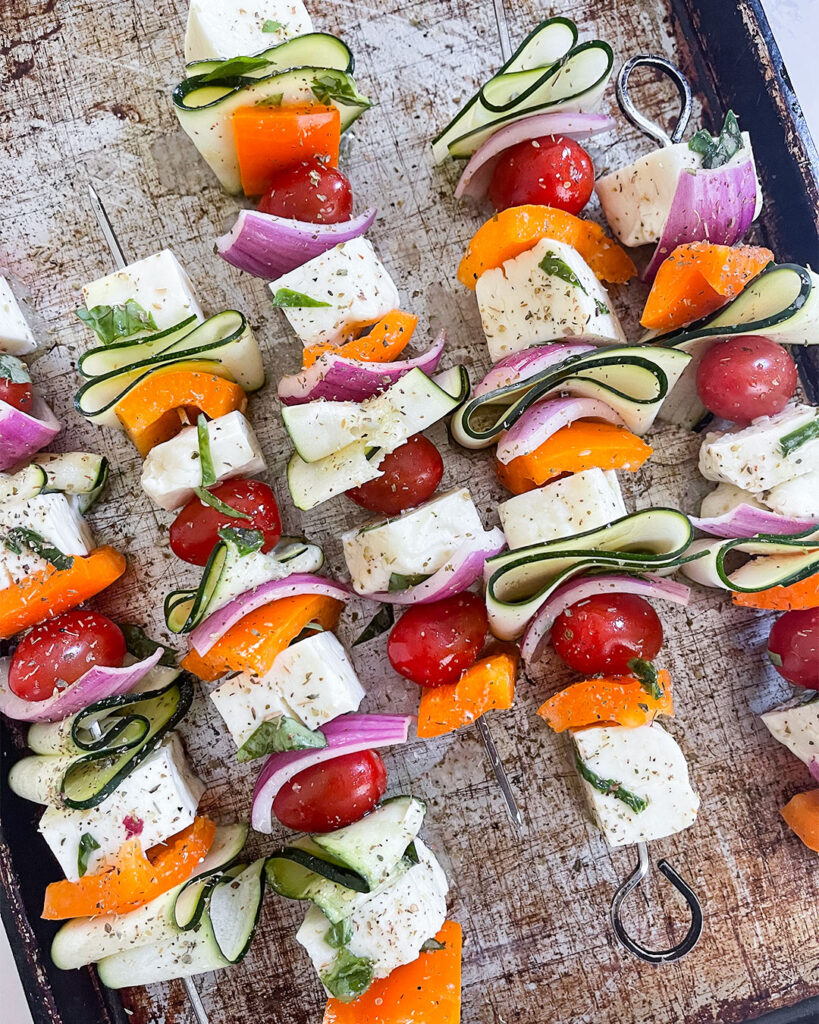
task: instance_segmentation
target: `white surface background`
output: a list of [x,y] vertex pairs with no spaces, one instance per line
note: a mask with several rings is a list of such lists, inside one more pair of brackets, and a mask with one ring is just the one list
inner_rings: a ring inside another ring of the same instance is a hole
[[[819,2],[815,0],[762,0],[796,91],[801,100],[806,118],[815,139],[819,141],[819,91],[816,87],[817,78],[813,62],[815,58],[815,41],[819,36]],[[5,1024],[32,1024],[30,1016],[5,933],[0,928],[0,990],[3,1002],[2,1017]],[[731,2],[731,0],[706,0],[706,2]]]

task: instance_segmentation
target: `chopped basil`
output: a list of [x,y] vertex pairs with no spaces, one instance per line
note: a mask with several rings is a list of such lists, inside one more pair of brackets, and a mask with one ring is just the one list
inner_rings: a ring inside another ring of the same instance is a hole
[[76,314],[85,324],[95,332],[105,346],[123,338],[128,338],[139,332],[146,330],[156,332],[158,328],[152,314],[133,299],[129,299],[123,304],[93,306],[91,309],[77,309]]
[[547,275],[556,276],[567,283],[579,288],[586,294],[588,293],[577,276],[571,269],[568,264],[555,253],[548,250],[543,259],[539,264],[540,269],[544,271]]
[[596,789],[602,793],[613,796],[624,803],[636,813],[640,813],[647,808],[649,801],[627,789],[617,780],[605,779],[598,775],[583,762],[579,755],[576,755],[576,766],[583,779]]
[[652,663],[643,659],[637,658],[631,658],[628,663],[628,668],[638,680],[643,690],[656,700],[660,700],[664,692],[659,680],[658,671]]
[[0,354],[0,378],[6,379],[13,383],[31,383],[31,378],[25,363],[21,360],[13,356],[5,354]]
[[608,306],[600,300],[598,298],[594,298],[595,310],[597,314],[602,316],[610,314],[610,310]]
[[328,105],[334,102],[344,105],[349,104],[370,105],[370,101],[358,92],[352,80],[345,74],[340,72],[335,75],[329,70],[313,79],[311,90],[320,103]]
[[238,518],[247,519],[249,518],[246,514],[235,509],[214,495],[204,487],[199,487],[195,489],[196,496],[204,503],[208,505],[223,515],[233,518]]
[[325,936],[325,940],[333,949],[340,949],[346,945],[352,936],[352,924],[349,917],[336,922],[330,927]]
[[421,863],[417,851],[414,841],[407,846],[404,852],[403,856],[410,864],[415,865]]
[[346,948],[341,948],[331,968],[320,975],[320,979],[331,994],[340,1001],[346,1003],[352,1002],[366,991],[373,982],[373,967],[371,961],[355,956]]
[[390,629],[395,621],[394,609],[392,605],[384,604],[374,616],[353,643],[352,646],[355,646],[366,643]]
[[198,447],[201,466],[202,481],[200,487],[205,488],[213,485],[218,481],[213,464],[210,446],[209,432],[205,415],[200,413],[197,420]]
[[330,303],[315,299],[303,293],[285,287],[277,290],[273,297],[273,305],[277,307],[329,307]]
[[427,952],[444,950],[446,947],[446,943],[441,942],[434,937],[429,939],[428,939],[422,944],[421,949],[422,952]]
[[263,547],[265,540],[263,532],[259,530],[225,526],[218,529],[218,534],[221,539],[235,546],[241,558],[258,551]]
[[275,33],[282,29],[283,24],[275,20],[269,19],[264,22],[262,29],[262,33]]
[[819,437],[819,416],[781,438],[779,442],[780,447],[783,453],[786,457],[790,455],[808,442]]
[[769,649],[767,652],[769,660],[774,666],[778,667],[782,667],[782,660],[781,655],[776,652],[774,652]]
[[147,635],[141,627],[135,624],[125,623],[119,627],[123,634],[127,651],[139,660],[143,660],[151,655],[158,649],[163,649],[163,654],[158,663],[159,665],[172,668],[176,668],[176,654],[173,649],[155,641]]
[[322,625],[316,621],[311,621],[289,642],[288,646],[291,646],[317,633],[326,631]]
[[4,541],[5,547],[17,555],[21,554],[23,548],[27,548],[46,560],[58,570],[66,570],[72,568],[74,557],[65,554],[49,543],[39,534],[35,531],[24,527],[16,527],[10,530]]
[[733,111],[729,110],[726,115],[722,128],[718,137],[712,137],[707,130],[701,129],[695,133],[688,143],[689,149],[702,155],[702,166],[706,169],[712,169],[722,166],[727,163],[742,149],[744,144],[736,116]]
[[387,591],[391,592],[402,591],[422,583],[429,578],[429,574],[409,574],[391,573]]
[[227,78],[243,77],[257,70],[267,67],[271,63],[267,58],[260,56],[238,56],[220,62],[213,70],[198,77],[200,84],[204,84],[215,81],[220,81]]
[[270,754],[298,750],[327,747],[327,739],[321,731],[312,731],[296,720],[287,716],[279,716],[271,720],[263,721],[238,750],[237,757],[238,761],[243,763]]
[[284,94],[282,93],[277,93],[269,96],[258,102],[256,106],[280,107],[282,105]]
[[87,873],[89,859],[92,852],[99,849],[100,845],[90,833],[86,833],[81,836],[78,851],[78,873],[81,878]]

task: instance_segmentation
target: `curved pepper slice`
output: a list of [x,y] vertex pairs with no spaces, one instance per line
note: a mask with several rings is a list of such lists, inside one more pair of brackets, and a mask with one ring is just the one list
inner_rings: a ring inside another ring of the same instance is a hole
[[791,829],[809,849],[819,852],[819,788],[807,792],[796,794],[781,810],[782,817]]
[[417,736],[423,738],[439,736],[473,723],[479,717],[492,709],[506,709],[512,706],[514,697],[517,657],[504,651],[481,659],[463,673],[457,682],[423,690],[418,713]]
[[309,368],[319,357],[327,352],[332,352],[343,358],[365,362],[390,362],[396,360],[408,344],[417,325],[418,317],[399,310],[393,310],[375,324],[369,332],[338,346],[327,343],[315,345],[305,349],[303,353],[303,368]]
[[732,596],[733,603],[738,606],[758,609],[783,611],[792,610],[804,610],[819,607],[819,574],[815,574],[803,580],[786,586],[777,586],[753,593],[734,592]]
[[637,678],[629,675],[588,679],[575,683],[553,695],[538,709],[538,713],[555,732],[562,732],[568,729],[584,728],[605,723],[614,723],[627,727],[637,727],[651,722],[656,714],[674,715],[670,676],[666,670],[659,670],[657,681],[663,692],[658,699],[645,690]]

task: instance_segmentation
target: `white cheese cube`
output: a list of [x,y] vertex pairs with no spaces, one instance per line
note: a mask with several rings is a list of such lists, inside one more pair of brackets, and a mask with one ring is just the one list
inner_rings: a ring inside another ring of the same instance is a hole
[[[202,472],[196,427],[187,427],[173,438],[154,447],[145,458],[141,478],[141,484],[146,493],[162,508],[171,511],[181,507],[193,496],[195,488],[202,484]],[[264,470],[266,465],[259,443],[251,426],[243,414],[237,410],[207,423],[211,457],[217,482],[240,476],[251,476]]]
[[[0,504],[0,531],[5,537],[11,529],[22,528],[34,531],[49,545],[66,555],[83,556],[88,555],[94,546],[94,540],[89,526],[78,512],[74,503],[62,493],[38,494],[28,499],[11,499]],[[20,581],[32,573],[47,568],[47,560],[21,544],[19,555],[4,544],[0,544],[0,590]]]
[[193,823],[205,786],[189,769],[180,740],[175,733],[170,733],[160,747],[149,755],[102,803],[88,810],[48,806],[40,821],[39,831],[57,859],[67,879],[76,881],[79,877],[78,856],[81,837],[89,833],[100,846],[89,855],[87,869],[92,874],[137,832],[144,851]]
[[293,37],[311,32],[313,24],[302,0],[226,0],[190,0],[185,41],[185,62],[215,58],[219,59],[253,54]]
[[294,718],[307,727],[314,730],[342,714],[356,711],[366,694],[344,648],[332,632],[324,630],[289,646],[277,656],[269,672],[260,679],[243,672],[220,685],[210,696],[224,720],[237,746],[241,747],[256,730],[261,722],[283,715]]
[[780,443],[782,438],[817,419],[819,410],[812,406],[793,404],[774,416],[759,418],[745,428],[706,434],[700,451],[699,468],[703,476],[712,481],[730,483],[746,491],[755,492],[764,491],[803,475],[819,470],[819,438],[808,441],[788,455],[783,453]]
[[810,701],[782,706],[759,716],[774,738],[784,745],[798,758],[808,766],[819,757],[819,698],[814,697]]
[[702,501],[700,511],[700,518],[709,518],[716,517],[729,513],[742,504],[746,504],[756,508],[764,507],[754,494],[728,483],[721,483],[705,496]]
[[592,468],[508,499],[497,507],[509,548],[514,549],[570,536],[603,526],[627,514],[615,471]]
[[[384,978],[398,967],[416,960],[423,944],[437,933],[445,921],[448,884],[443,870],[432,853],[421,840],[415,839],[415,845],[419,860],[390,887],[359,902],[349,919],[352,934],[346,946],[353,955],[371,961],[374,978]],[[331,970],[339,952],[325,940],[331,923],[317,907],[311,906],[296,936],[309,955],[320,978]]]
[[87,285],[83,289],[83,296],[87,309],[100,305],[106,306],[123,305],[130,299],[135,301],[152,316],[159,330],[165,330],[194,315],[201,322],[205,317],[194,294],[190,279],[171,250],[163,250],[125,267]]
[[274,295],[280,289],[286,288],[327,304],[321,307],[282,307],[288,320],[305,347],[325,343],[340,343],[359,329],[375,322],[401,305],[397,289],[370,242],[362,236],[336,246],[269,284]]
[[695,820],[700,801],[690,784],[685,759],[675,740],[656,723],[632,728],[619,726],[590,728],[574,732],[573,737],[579,758],[598,779],[616,783],[625,790],[649,802],[643,811],[634,810],[612,793],[603,792],[584,778],[583,787],[592,813],[609,844],[614,847],[665,837],[689,827]]
[[[670,212],[680,175],[702,168],[702,156],[690,149],[686,141],[656,150],[627,166],[598,179],[595,186],[606,219],[617,238],[627,247],[659,242]],[[750,155],[753,160],[750,138],[747,132],[742,132],[744,147],[732,159],[731,163],[742,163]],[[757,179],[757,195],[754,219],[759,215],[762,201],[761,190]]]
[[[491,358],[495,362],[508,355],[545,341],[583,336],[584,340],[625,343],[625,337],[608,295],[590,268],[574,248],[562,242],[546,238],[529,250],[495,268],[484,271],[475,285],[482,323]],[[541,265],[545,260],[551,269],[544,269]]]
[[20,355],[32,352],[36,347],[36,342],[33,334],[12,291],[8,280],[0,275],[0,352],[16,355]]
[[354,589],[362,594],[388,590],[391,576],[395,574],[408,576],[431,575],[444,566],[447,561],[466,540],[484,533],[483,526],[468,489],[464,488],[448,493],[380,525],[369,525],[349,531],[342,535],[343,551]]
[[783,516],[819,521],[819,469],[815,469],[805,474],[780,484],[762,493],[761,498],[767,507]]

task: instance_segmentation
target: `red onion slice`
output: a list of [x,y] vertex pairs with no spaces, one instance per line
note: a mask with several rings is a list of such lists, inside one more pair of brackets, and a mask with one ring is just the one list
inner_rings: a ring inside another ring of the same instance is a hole
[[588,344],[553,343],[534,347],[510,354],[495,364],[473,390],[474,397],[529,379],[549,367],[559,364],[569,357],[593,350],[596,346]]
[[680,175],[668,217],[659,242],[643,275],[643,280],[652,282],[660,265],[679,244],[705,240],[712,243],[732,245],[743,237],[753,220],[757,196],[757,187],[753,159],[749,158],[717,168],[682,171]]
[[808,763],[808,767],[811,775],[813,779],[819,782],[819,761],[815,755],[814,755]]
[[455,191],[456,198],[467,197],[479,200],[488,189],[496,164],[505,150],[519,143],[544,136],[566,136],[576,139],[584,139],[598,133],[612,129],[616,124],[615,120],[606,114],[563,112],[537,114],[510,124],[491,135],[470,158],[463,171]]
[[51,722],[60,721],[102,699],[127,693],[158,663],[164,652],[160,647],[144,660],[123,667],[94,666],[73,683],[45,700],[34,702],[24,700],[13,693],[8,684],[10,658],[0,659],[0,712],[14,720],[28,722]]
[[749,538],[759,534],[784,535],[796,535],[816,527],[817,521],[787,517],[772,511],[742,503],[729,511],[718,516],[704,518],[689,516],[691,523],[700,530],[712,536],[730,539]]
[[0,471],[4,471],[47,446],[61,430],[61,425],[49,408],[42,399],[36,396],[33,400],[31,414],[24,412],[0,400]]
[[364,596],[383,603],[399,605],[425,604],[453,596],[463,592],[482,576],[485,562],[489,558],[500,553],[506,545],[504,534],[499,528],[493,528],[479,537],[470,539],[458,548],[446,564],[421,583],[401,591],[375,592]]
[[201,656],[206,655],[216,642],[226,634],[230,628],[247,615],[264,605],[283,598],[308,594],[322,595],[344,601],[352,597],[352,591],[346,585],[327,578],[306,573],[300,574],[295,573],[285,578],[269,581],[239,595],[204,619],[189,635],[189,646]]
[[497,459],[505,465],[515,458],[532,452],[561,428],[581,419],[594,419],[620,426],[625,424],[620,415],[603,401],[587,398],[560,398],[535,403],[519,418],[511,428],[502,434],[497,447]]
[[542,606],[525,630],[521,643],[521,654],[524,660],[530,663],[538,658],[542,642],[551,629],[558,616],[570,606],[591,596],[614,593],[633,594],[649,598],[661,598],[685,606],[689,603],[691,592],[689,586],[658,576],[649,574],[640,577],[620,573],[576,577],[557,588]]
[[446,332],[442,330],[427,351],[412,359],[380,363],[347,359],[331,352],[323,354],[312,366],[295,374],[282,377],[278,387],[278,395],[284,405],[302,404],[321,399],[332,401],[362,401],[384,391],[412,369],[419,368],[429,376],[436,370],[442,356],[446,340]]
[[345,222],[330,224],[317,224],[271,215],[255,210],[241,210],[231,231],[217,239],[216,251],[227,262],[255,276],[271,280],[293,270],[337,245],[362,235],[369,229],[377,214],[377,208],[370,208],[362,214]]
[[279,790],[297,774],[305,769],[343,755],[406,742],[412,717],[400,715],[349,714],[341,716],[322,726],[320,730],[327,739],[327,747],[292,751],[270,755],[262,768],[255,785],[252,803],[251,824],[256,831],[269,834],[273,831],[273,802]]

